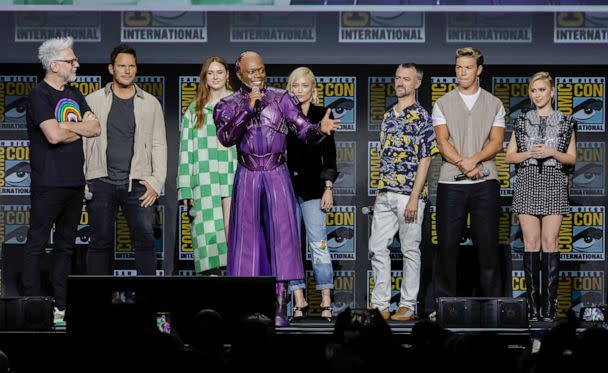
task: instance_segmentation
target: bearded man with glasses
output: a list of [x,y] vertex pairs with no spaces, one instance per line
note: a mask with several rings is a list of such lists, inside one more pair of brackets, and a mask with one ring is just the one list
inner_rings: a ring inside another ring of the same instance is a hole
[[30,226],[24,252],[24,268],[23,273],[24,295],[29,296],[41,295],[40,266],[41,255],[47,244],[51,227],[55,225],[52,280],[55,300],[55,322],[62,322],[66,304],[66,285],[71,266],[71,256],[74,249],[77,227],[80,220],[85,181],[83,171],[84,158],[82,137],[94,137],[100,134],[100,124],[80,92],[67,84],[75,80],[77,68],[80,66],[73,50],[73,39],[69,37],[46,40],[39,48],[38,57],[46,72],[44,79],[28,96],[26,113],[28,133],[30,145],[31,185],[31,201]]

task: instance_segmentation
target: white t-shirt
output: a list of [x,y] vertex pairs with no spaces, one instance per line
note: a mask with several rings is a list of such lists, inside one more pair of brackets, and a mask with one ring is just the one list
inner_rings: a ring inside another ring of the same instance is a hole
[[[478,89],[476,93],[472,95],[465,95],[458,90],[458,93],[463,100],[468,109],[471,110],[476,102],[480,95],[481,89]],[[446,119],[436,103],[435,104],[432,111],[432,118],[434,126],[447,123]],[[499,111],[496,116],[494,120],[493,126],[505,128],[505,115],[506,113],[504,108],[501,104]]]

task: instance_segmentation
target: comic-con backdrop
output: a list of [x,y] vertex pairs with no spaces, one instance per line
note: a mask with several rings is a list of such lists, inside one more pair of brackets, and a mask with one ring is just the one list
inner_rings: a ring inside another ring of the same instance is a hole
[[[340,174],[334,189],[336,205],[327,215],[327,233],[335,270],[335,309],[339,311],[348,306],[364,307],[374,286],[367,251],[371,217],[370,210],[379,177],[378,131],[386,108],[395,102],[393,79],[395,65],[309,65],[317,76],[317,90],[321,104],[332,109],[334,117],[341,119],[342,128],[336,133],[337,161]],[[558,290],[558,315],[563,316],[568,309],[606,302],[606,257],[605,253],[606,183],[606,71],[600,66],[551,66],[549,70],[556,82],[555,108],[576,118],[579,124],[577,135],[578,162],[570,180],[572,213],[565,216],[559,235],[559,248],[562,262]],[[195,95],[198,85],[199,65],[140,65],[136,83],[159,99],[165,112],[169,150],[168,179],[156,209],[154,230],[159,274],[193,275],[192,233],[190,229],[187,211],[177,204],[175,186],[179,133],[181,116]],[[29,221],[30,172],[28,139],[25,127],[25,102],[30,91],[43,78],[38,64],[2,65],[3,74],[0,78],[0,243],[17,245],[25,243]],[[515,175],[514,167],[504,163],[504,151],[497,156],[502,202],[499,241],[504,253],[504,294],[520,298],[525,292],[522,265],[523,242],[517,216],[510,211]],[[537,66],[509,66],[487,65],[481,77],[481,86],[493,93],[503,102],[508,117],[504,148],[508,145],[513,119],[531,108],[528,96],[528,76],[544,68]],[[425,214],[423,242],[423,283],[419,301],[428,308],[432,294],[432,257],[437,244],[435,199],[440,157],[433,159],[429,180],[431,202]],[[456,87],[452,65],[424,65],[425,77],[418,94],[419,101],[429,112],[435,100]],[[115,231],[114,262],[116,275],[134,275],[133,250],[126,220],[119,211]],[[86,95],[103,86],[109,79],[106,65],[82,64],[77,82],[71,83]],[[392,281],[394,297],[392,307],[396,307],[402,276],[399,243],[396,237],[390,246],[393,263]],[[83,258],[90,237],[89,216],[84,203],[76,241],[77,257]],[[290,71],[298,65],[267,65],[268,85],[284,88]],[[471,295],[475,285],[474,264],[462,272],[462,295]],[[461,257],[474,262],[474,247],[467,229],[461,240]],[[310,253],[305,250],[306,237],[302,237],[302,244],[307,271],[306,280],[309,289],[314,289],[314,278],[310,269]],[[312,305],[319,305],[315,298],[320,295],[313,291],[309,295]],[[82,261],[76,261],[79,266],[75,271],[82,271]],[[50,232],[49,247],[54,242]]]

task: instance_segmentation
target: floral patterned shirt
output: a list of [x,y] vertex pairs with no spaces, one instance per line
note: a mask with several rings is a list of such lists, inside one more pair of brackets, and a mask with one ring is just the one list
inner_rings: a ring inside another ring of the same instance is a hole
[[[386,112],[381,126],[378,154],[380,154],[380,178],[378,186],[378,191],[389,191],[407,195],[411,195],[419,162],[423,158],[432,156],[438,153],[436,141],[431,118],[426,110],[416,102],[399,113],[397,113],[394,106]],[[428,193],[426,185],[420,193],[420,198],[426,199]]]

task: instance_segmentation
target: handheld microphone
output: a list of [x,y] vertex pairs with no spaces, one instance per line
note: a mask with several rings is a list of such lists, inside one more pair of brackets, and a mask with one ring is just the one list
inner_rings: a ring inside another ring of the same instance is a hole
[[192,208],[192,206],[188,206],[188,213],[191,218],[195,218],[197,215],[197,211]]
[[259,118],[261,111],[261,102],[260,100],[256,100],[254,106],[254,111],[257,117],[258,116]]
[[[258,99],[256,99],[253,110],[256,116],[259,117],[261,110],[261,101]],[[256,93],[256,94],[260,92],[260,88],[257,86],[253,86],[251,90],[253,92],[251,93]]]
[[[467,175],[462,173],[454,176],[454,181],[460,181],[468,179]],[[482,173],[482,177],[485,177],[489,175],[490,173],[490,172],[488,168],[484,166],[482,166],[481,169]]]
[[365,206],[361,208],[361,213],[364,215],[373,215],[374,209],[374,207],[372,206]]
[[93,196],[93,194],[90,190],[88,184],[86,184],[84,190],[84,198],[87,202],[88,201],[92,200]]

